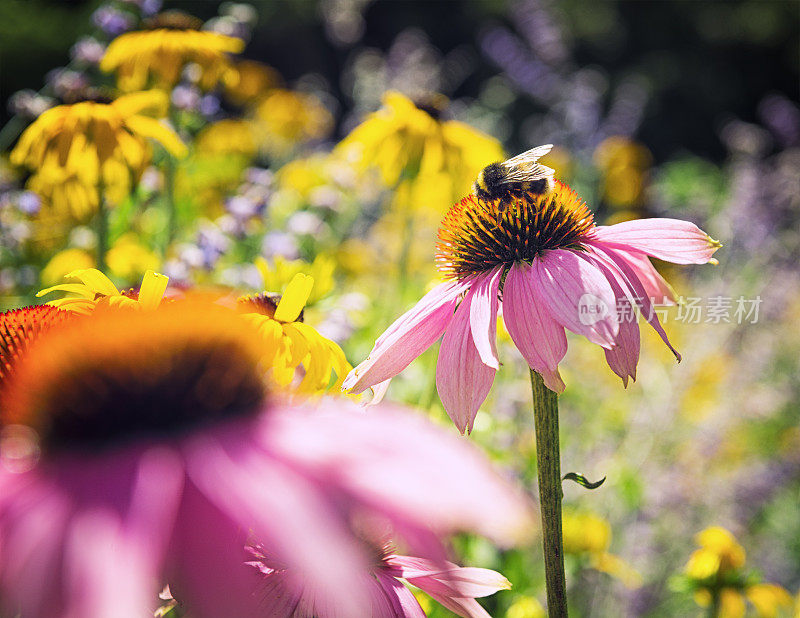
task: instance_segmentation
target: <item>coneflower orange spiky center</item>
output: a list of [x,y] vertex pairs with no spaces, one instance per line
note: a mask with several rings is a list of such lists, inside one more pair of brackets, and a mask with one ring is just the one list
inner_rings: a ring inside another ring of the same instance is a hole
[[504,201],[485,201],[471,194],[450,208],[440,226],[437,245],[436,258],[439,270],[450,278],[458,278],[485,273],[500,265],[510,266],[514,262],[532,262],[535,257],[550,249],[575,249],[581,247],[582,239],[594,226],[593,216],[583,200],[566,184],[556,180],[554,190],[545,196],[524,192],[520,198]]
[[0,386],[4,383],[13,372],[21,357],[32,343],[43,333],[75,316],[70,313],[48,305],[31,306],[0,313]]
[[38,433],[45,448],[98,448],[139,437],[168,435],[201,424],[256,412],[267,399],[260,361],[262,356],[256,330],[234,311],[207,303],[180,301],[149,312],[120,308],[97,309],[90,318],[77,319],[36,339],[3,390],[3,408],[0,417],[3,423],[29,425]]

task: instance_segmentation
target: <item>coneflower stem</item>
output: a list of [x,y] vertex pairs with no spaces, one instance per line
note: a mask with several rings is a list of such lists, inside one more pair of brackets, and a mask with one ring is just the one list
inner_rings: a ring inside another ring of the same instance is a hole
[[563,494],[560,470],[560,462],[557,394],[546,387],[540,374],[531,369],[531,376],[536,440],[537,462],[546,582],[548,613],[550,618],[563,618],[568,616],[563,548],[561,503]]

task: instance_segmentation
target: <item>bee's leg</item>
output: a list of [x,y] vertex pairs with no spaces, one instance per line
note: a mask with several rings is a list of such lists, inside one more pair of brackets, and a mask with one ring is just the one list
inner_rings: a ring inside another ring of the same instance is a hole
[[497,227],[500,227],[502,222],[502,218],[505,212],[506,208],[506,204],[501,202],[498,206],[496,220]]

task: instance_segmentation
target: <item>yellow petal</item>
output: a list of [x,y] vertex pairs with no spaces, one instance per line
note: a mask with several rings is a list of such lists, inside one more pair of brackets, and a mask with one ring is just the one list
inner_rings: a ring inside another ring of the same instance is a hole
[[81,269],[73,271],[64,276],[69,279],[79,279],[87,286],[96,293],[107,296],[119,295],[119,291],[110,279],[100,271],[93,268]]
[[151,310],[158,307],[166,290],[169,280],[168,276],[147,269],[144,276],[140,287],[138,299],[144,309]]
[[125,123],[128,128],[135,134],[148,138],[152,138],[161,144],[168,152],[177,157],[184,157],[187,153],[187,147],[173,131],[155,119],[137,115],[126,118]]
[[168,96],[165,92],[158,90],[149,90],[145,91],[132,93],[121,96],[110,104],[115,108],[124,116],[146,113],[160,117],[166,116],[169,104]]
[[298,272],[293,278],[288,285],[277,307],[273,319],[283,322],[294,322],[299,316],[307,301],[313,287],[314,282],[314,278]]
[[41,297],[52,292],[59,291],[76,294],[87,299],[94,299],[96,293],[88,287],[82,284],[61,284],[43,289],[36,293],[36,297]]
[[720,597],[719,618],[744,618],[746,610],[745,597],[738,591],[730,588],[726,588],[721,591]]

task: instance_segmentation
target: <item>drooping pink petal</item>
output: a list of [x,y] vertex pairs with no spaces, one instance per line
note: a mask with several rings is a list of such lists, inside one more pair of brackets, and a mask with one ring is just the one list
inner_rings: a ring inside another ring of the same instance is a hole
[[253,566],[252,576],[254,593],[256,598],[258,615],[279,618],[293,618],[301,602],[304,589],[304,581],[297,574],[287,571],[267,571],[259,562],[248,562],[247,566]]
[[550,314],[557,322],[576,333],[584,336],[592,342],[610,350],[613,346],[620,327],[614,310],[615,298],[611,285],[601,271],[594,265],[581,257],[578,252],[557,249],[548,251],[534,260],[534,281],[537,296],[544,299]]
[[452,319],[459,297],[470,285],[470,281],[459,281],[440,284],[423,297],[413,308],[396,320],[377,341],[368,358],[351,371],[343,383],[343,388],[357,394],[376,384],[383,382],[395,376],[406,367],[440,337]]
[[626,321],[620,323],[620,332],[618,338],[618,344],[610,350],[604,350],[605,356],[609,366],[622,380],[625,387],[627,387],[629,377],[635,381],[636,379],[636,369],[640,352],[640,334],[638,324],[634,321]]
[[629,263],[611,247],[602,243],[588,242],[586,244],[592,249],[593,253],[605,262],[618,277],[618,281],[624,285],[629,290],[631,298],[637,303],[643,317],[654,329],[673,353],[678,361],[681,362],[681,356],[670,343],[666,333],[661,325],[650,298],[647,294],[642,283]]
[[470,323],[471,305],[475,298],[474,288],[469,291],[457,310],[445,333],[440,347],[436,372],[436,382],[438,393],[446,411],[462,434],[466,431],[471,432],[478,410],[488,394],[493,382],[496,370],[483,362],[474,343]]
[[141,615],[151,609],[153,581],[157,582],[180,495],[181,466],[174,466],[175,458],[144,455],[135,447],[111,452],[99,458],[76,456],[62,458],[58,465],[46,461],[24,473],[0,472],[0,612],[34,618],[60,616]]
[[620,248],[640,251],[652,257],[679,264],[703,264],[709,262],[713,254],[721,245],[712,239],[696,225],[690,222],[667,218],[650,218],[623,222],[610,226],[598,226],[590,232],[590,236],[605,243],[612,243]]
[[604,274],[611,285],[616,298],[615,310],[618,314],[619,322],[619,330],[614,348],[604,350],[607,361],[610,367],[622,380],[626,388],[629,378],[636,379],[636,369],[638,362],[640,350],[640,335],[637,316],[634,309],[635,305],[634,299],[623,289],[624,281],[620,281],[619,273],[615,272],[600,259],[587,252],[584,257],[594,263]]
[[652,265],[648,256],[643,253],[636,251],[627,251],[615,248],[614,251],[626,261],[636,273],[644,288],[646,296],[655,304],[674,304],[676,301],[675,293],[672,287]]
[[[416,555],[431,558],[440,553],[441,547],[436,535],[469,530],[488,536],[503,544],[517,541],[535,529],[525,499],[511,486],[500,478],[471,444],[428,422],[386,404],[369,414],[362,414],[356,405],[350,410],[338,403],[322,400],[315,412],[297,407],[272,415],[263,432],[265,447],[316,483],[326,486],[333,483],[350,492],[352,502],[374,510],[391,522],[395,531],[403,527],[403,538]],[[410,544],[407,532],[416,533]],[[419,522],[424,522],[425,530],[419,529]]]
[[97,510],[78,513],[71,523],[70,530],[65,540],[65,558],[63,566],[67,585],[72,594],[67,598],[68,605],[64,612],[57,615],[66,617],[95,616],[117,616],[121,618],[139,618],[150,613],[152,604],[153,583],[159,580],[156,565],[134,545],[126,535],[120,522],[109,511]]
[[403,578],[429,595],[444,607],[464,618],[489,618],[489,614],[478,604],[475,598],[491,595],[499,590],[508,589],[512,586],[501,574],[488,569],[467,567],[462,567],[449,562],[436,562],[416,557],[393,555],[384,560],[395,576]]
[[379,404],[385,396],[391,381],[390,378],[371,387],[372,393],[372,398],[367,402],[361,403],[366,407],[370,407]]
[[[189,477],[205,498],[222,512],[238,518],[227,525],[245,533],[251,532],[276,558],[302,574],[317,593],[345,615],[355,613],[368,599],[368,590],[359,576],[367,567],[362,551],[353,541],[348,524],[332,496],[328,496],[289,465],[274,461],[250,440],[242,440],[241,432],[250,432],[250,424],[232,425],[226,434],[218,429],[214,434],[197,435],[185,445]],[[216,573],[226,568],[234,575],[238,568],[217,558],[214,562],[198,563],[195,570],[209,569],[213,563],[215,583],[224,586],[226,578]],[[225,534],[220,523],[215,530],[199,536],[196,530],[192,533],[211,550],[223,553],[216,538]],[[193,538],[184,541],[192,546],[192,552],[182,552],[186,555],[203,550]],[[191,594],[195,599],[204,592],[195,589]],[[240,554],[244,557],[244,544],[240,541]],[[197,577],[196,582],[202,585],[203,577]],[[338,565],[335,570],[328,567],[333,563]],[[236,600],[246,604],[247,598]],[[230,539],[222,538],[225,543],[231,543]],[[190,518],[186,524],[191,529]]]
[[496,348],[497,320],[499,286],[503,268],[498,267],[477,281],[473,286],[473,297],[470,307],[470,323],[473,340],[483,363],[494,369],[499,369],[499,361]]
[[537,296],[534,280],[535,274],[531,265],[523,263],[514,263],[509,270],[505,281],[503,293],[503,318],[510,335],[530,367],[541,374],[547,387],[560,394],[566,388],[558,371],[558,365],[567,352],[567,343],[564,328],[553,319],[545,306],[545,299]]
[[509,589],[511,585],[503,575],[490,569],[470,567],[463,567],[450,562],[437,562],[422,558],[393,554],[385,559],[386,564],[397,569],[397,576],[407,580],[414,585],[429,593],[450,596],[475,598],[488,596],[500,590]]
[[19,614],[36,618],[46,618],[60,615],[69,601],[62,568],[62,553],[59,549],[67,532],[70,518],[71,505],[66,495],[59,491],[57,485],[41,480],[32,472],[19,474],[2,471],[0,475],[0,484],[3,499],[0,505],[0,528],[3,532],[0,542],[0,607],[5,615],[13,616]]
[[382,609],[379,603],[380,599],[376,598],[373,601],[373,610],[369,615],[376,618],[427,618],[425,613],[411,591],[395,578],[379,569],[374,573],[380,589],[375,591],[374,598],[381,594],[392,604],[387,609],[386,613],[379,613],[375,611],[375,606]]
[[473,598],[466,598],[446,597],[431,593],[430,596],[444,607],[457,615],[466,618],[491,618],[490,614]]

